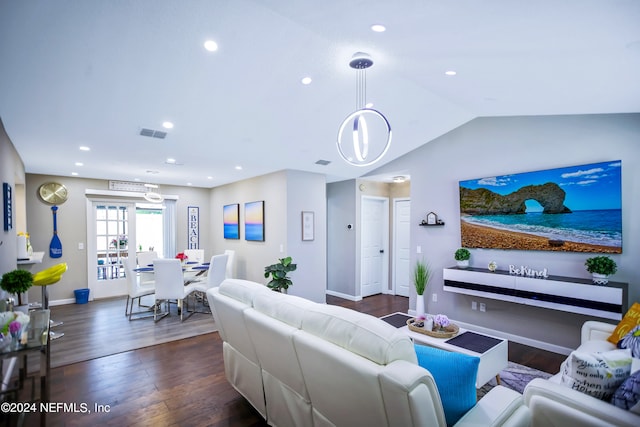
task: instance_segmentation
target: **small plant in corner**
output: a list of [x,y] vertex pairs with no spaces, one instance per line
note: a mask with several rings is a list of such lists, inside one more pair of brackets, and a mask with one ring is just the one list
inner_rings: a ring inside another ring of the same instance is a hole
[[465,248],[460,248],[455,251],[454,256],[455,260],[458,261],[468,261],[470,258],[471,254],[469,250]]
[[585,265],[588,272],[593,273],[605,275],[610,275],[615,274],[617,270],[617,266],[614,260],[607,256],[598,256],[589,258],[585,261]]
[[423,261],[416,261],[414,272],[414,283],[417,295],[423,295],[426,289],[432,273],[430,266]]
[[297,270],[297,264],[292,264],[292,257],[286,257],[279,260],[279,263],[265,267],[264,277],[267,278],[271,277],[271,281],[266,285],[272,290],[280,292],[284,289],[286,291],[288,287],[293,285],[292,281],[287,275],[288,273]]
[[18,269],[3,274],[0,284],[1,289],[11,294],[16,294],[18,298],[18,305],[21,306],[22,302],[21,294],[27,291],[33,284],[33,276],[29,271]]

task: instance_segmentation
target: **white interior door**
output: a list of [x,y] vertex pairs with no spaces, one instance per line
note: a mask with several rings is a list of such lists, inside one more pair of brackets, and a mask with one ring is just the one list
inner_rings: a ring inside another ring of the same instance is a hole
[[88,279],[91,299],[127,295],[127,288],[125,272],[123,266],[123,259],[136,254],[135,203],[118,201],[101,201],[89,200],[88,204],[87,221],[87,239]]
[[361,296],[364,297],[380,293],[388,287],[388,253],[387,249],[389,221],[388,216],[388,199],[375,197],[363,196],[361,203],[361,269],[360,273],[361,281]]
[[409,290],[412,283],[410,264],[410,199],[394,199],[394,247],[393,278],[395,293],[401,296],[409,297]]

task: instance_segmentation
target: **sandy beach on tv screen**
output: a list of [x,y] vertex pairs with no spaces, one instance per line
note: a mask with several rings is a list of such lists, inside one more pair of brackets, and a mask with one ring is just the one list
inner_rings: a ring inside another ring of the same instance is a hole
[[483,248],[554,251],[575,252],[621,253],[621,247],[605,246],[565,241],[560,246],[559,242],[552,242],[547,238],[534,235],[503,230],[482,226],[461,221],[461,233],[462,239],[461,246],[468,248]]

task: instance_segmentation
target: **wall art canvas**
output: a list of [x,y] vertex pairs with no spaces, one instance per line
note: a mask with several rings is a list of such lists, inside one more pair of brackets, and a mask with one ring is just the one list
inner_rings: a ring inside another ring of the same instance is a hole
[[239,204],[231,204],[223,206],[223,209],[224,239],[240,239],[239,226]]
[[264,201],[258,201],[254,202],[245,203],[245,240],[252,241],[264,241]]
[[622,253],[622,243],[621,160],[561,168],[459,181],[461,232],[461,246],[469,248],[478,248],[609,253]]

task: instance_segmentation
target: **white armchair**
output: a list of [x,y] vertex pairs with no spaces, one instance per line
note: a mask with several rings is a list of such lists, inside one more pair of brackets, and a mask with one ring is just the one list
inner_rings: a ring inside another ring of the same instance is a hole
[[[620,427],[635,427],[640,426],[640,415],[617,407],[607,402],[578,391],[571,389],[560,383],[560,373],[547,380],[538,378],[530,382],[525,389],[524,394],[525,404],[530,408],[532,419],[532,427],[543,426],[561,427],[570,426],[593,427],[613,426]],[[615,329],[615,325],[596,321],[586,321],[583,326],[581,332],[581,344],[577,350],[591,353],[614,350],[616,346],[606,340]],[[632,373],[640,368],[640,359],[633,358]]]

